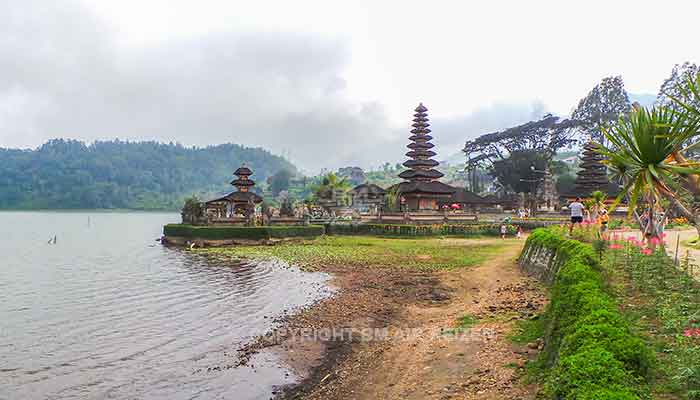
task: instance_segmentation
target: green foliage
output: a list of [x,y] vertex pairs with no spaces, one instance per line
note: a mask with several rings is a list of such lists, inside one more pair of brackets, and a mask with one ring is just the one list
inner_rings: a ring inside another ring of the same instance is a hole
[[528,344],[544,336],[544,319],[538,316],[534,318],[516,321],[516,326],[514,332],[508,337],[512,342],[518,344]]
[[197,192],[202,198],[217,196],[233,190],[229,183],[233,171],[245,162],[254,172],[253,179],[262,182],[269,176],[282,169],[296,171],[295,167],[287,161],[260,148],[247,148],[239,145],[227,144],[202,148],[187,148],[180,145],[149,142],[98,141],[90,145],[78,141],[58,139],[52,140],[35,150],[0,149],[0,208],[11,209],[59,208],[64,209],[95,208],[164,209],[179,210],[185,197]]
[[[630,213],[634,210],[640,198],[650,203],[658,205],[658,200],[662,195],[672,202],[690,220],[694,220],[692,213],[686,210],[681,196],[676,195],[685,191],[685,184],[696,186],[697,176],[700,172],[700,168],[693,163],[687,164],[681,157],[685,143],[694,139],[700,134],[700,119],[684,118],[673,110],[665,108],[654,108],[650,110],[639,108],[610,128],[603,132],[611,145],[596,149],[607,158],[607,162],[615,174],[623,182],[624,186],[615,203],[621,202],[624,197],[628,197]],[[655,236],[656,227],[651,233]]]
[[553,372],[552,377],[547,383],[546,389],[554,398],[571,399],[590,398],[591,392],[607,392],[608,398],[621,399],[640,399],[632,385],[636,378],[625,370],[623,364],[611,353],[600,347],[593,346],[571,355],[562,358]]
[[205,253],[218,258],[253,258],[264,259],[277,258],[296,264],[311,267],[321,265],[325,267],[331,266],[344,267],[391,267],[424,270],[454,269],[473,266],[502,251],[502,245],[485,245],[467,240],[427,238],[415,239],[382,238],[362,236],[326,236],[301,243],[285,243],[274,246],[238,246],[227,248],[206,249]]
[[[454,225],[450,224],[432,225],[378,224],[330,224],[325,227],[328,235],[365,235],[398,236],[412,237],[419,236],[460,236],[464,237],[475,236],[496,236],[500,235],[500,225],[496,224],[474,224]],[[512,225],[507,225],[509,235],[514,235],[517,229]]]
[[607,249],[608,243],[606,240],[600,239],[596,239],[592,241],[591,245],[596,254],[598,254],[599,262],[602,258],[602,256],[606,249]]
[[665,80],[660,89],[657,99],[658,104],[675,109],[676,111],[683,112],[685,108],[681,103],[694,108],[700,110],[700,96],[696,96],[691,92],[686,89],[686,85],[689,80],[696,80],[699,73],[700,69],[695,63],[686,62],[682,64],[676,64],[673,69],[670,76]]
[[626,304],[626,313],[639,319],[638,323],[645,329],[657,343],[659,359],[662,365],[660,382],[655,389],[661,393],[674,393],[688,399],[700,399],[700,338],[686,333],[690,329],[700,328],[700,284],[691,277],[695,273],[693,264],[677,266],[674,262],[663,250],[659,249],[650,254],[645,254],[637,247],[628,243],[621,249],[608,251],[604,263],[607,272],[623,283],[618,294]]
[[275,238],[300,237],[314,237],[324,235],[324,228],[321,226],[274,226],[254,227],[232,226],[196,226],[180,224],[169,224],[164,227],[164,235],[174,237],[180,237],[192,239],[215,240],[245,239],[260,240]]
[[467,170],[482,167],[488,168],[495,161],[507,159],[512,153],[519,152],[529,153],[533,152],[538,153],[548,161],[554,156],[558,150],[569,146],[576,142],[574,136],[575,132],[572,128],[577,126],[578,122],[571,120],[559,121],[559,117],[548,114],[537,120],[513,127],[497,132],[485,134],[466,142],[463,152],[467,155]]
[[400,198],[399,191],[398,187],[395,186],[390,189],[386,191],[385,200],[386,211],[391,212],[395,212],[399,211],[401,206],[400,203]]
[[280,215],[290,217],[294,215],[294,203],[293,199],[289,196],[285,196],[282,200],[280,210]]
[[347,196],[348,191],[351,189],[349,181],[345,177],[341,178],[334,173],[329,173],[323,176],[319,184],[313,185],[312,189],[316,200],[336,201],[339,204],[347,204],[348,201]]
[[558,193],[566,194],[574,191],[575,187],[576,175],[569,173],[564,173],[557,176],[556,179],[556,189]]
[[277,196],[280,192],[288,190],[290,186],[290,181],[294,174],[287,169],[282,169],[270,176],[270,189],[273,196]]
[[470,327],[478,323],[478,319],[475,317],[471,315],[467,314],[465,314],[457,320],[456,328],[461,329],[465,329]]
[[543,170],[546,168],[548,161],[542,152],[534,150],[525,150],[521,151],[515,151],[510,154],[510,157],[493,162],[489,172],[493,176],[504,186],[510,188],[517,193],[529,193],[538,188],[541,182],[540,179],[542,175],[532,171],[530,166],[534,166],[538,170]]
[[204,208],[202,202],[195,195],[186,199],[183,207],[181,212],[183,223],[189,223],[189,224],[201,222],[204,217]]
[[572,114],[572,119],[579,121],[584,131],[594,140],[600,141],[602,138],[602,130],[611,123],[615,121],[625,114],[630,111],[631,105],[621,76],[614,77],[606,77],[597,85],[591,90],[587,96],[581,99],[577,107]]
[[543,363],[547,366],[546,391],[554,398],[573,399],[590,398],[592,392],[603,398],[638,399],[646,393],[645,381],[649,376],[655,362],[650,350],[642,340],[633,334],[627,321],[621,316],[616,303],[605,287],[598,258],[592,247],[577,241],[565,239],[557,229],[536,229],[529,237],[523,252],[523,257],[534,250],[544,248],[555,253],[552,260],[556,273],[551,292],[551,300],[544,317],[545,349],[541,356]]

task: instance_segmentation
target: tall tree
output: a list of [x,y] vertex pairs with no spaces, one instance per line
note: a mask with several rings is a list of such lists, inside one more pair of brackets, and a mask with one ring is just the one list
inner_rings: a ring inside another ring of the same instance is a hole
[[533,150],[523,150],[511,153],[509,157],[501,160],[496,161],[491,165],[490,174],[496,178],[502,185],[518,193],[534,193],[544,178],[542,174],[535,171],[544,171],[549,161],[544,154]]
[[290,186],[290,181],[293,175],[289,170],[285,169],[281,169],[270,177],[270,189],[272,192],[273,196],[279,196],[280,192],[288,190]]
[[606,77],[589,92],[584,98],[579,101],[578,105],[571,115],[572,119],[578,121],[583,132],[594,141],[603,142],[603,129],[619,119],[621,116],[630,111],[631,107],[628,95],[624,87],[624,83],[621,76]]
[[578,122],[571,120],[562,120],[558,117],[548,114],[541,119],[496,132],[485,134],[466,142],[463,152],[466,156],[467,168],[476,167],[489,167],[493,162],[508,158],[511,153],[518,151],[534,151],[543,155],[549,161],[559,149],[564,148],[576,143],[575,132]]
[[693,63],[687,62],[674,66],[670,75],[662,84],[657,97],[657,104],[662,106],[671,108],[678,111],[683,109],[678,100],[697,109],[700,109],[700,99],[695,98],[692,94],[686,90],[688,81],[696,77],[700,72],[700,67]]
[[577,141],[575,137],[578,122],[571,120],[562,120],[558,117],[548,114],[539,120],[533,121],[497,132],[482,135],[471,141],[467,141],[463,150],[467,158],[466,169],[470,173],[478,169],[486,169],[495,177],[502,186],[519,193],[528,193],[536,191],[541,182],[533,177],[530,166],[534,165],[538,171],[544,170],[558,150],[571,146]]

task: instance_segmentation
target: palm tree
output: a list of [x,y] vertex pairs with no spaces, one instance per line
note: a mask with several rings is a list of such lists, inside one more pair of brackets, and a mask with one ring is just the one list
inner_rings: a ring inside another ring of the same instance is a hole
[[386,206],[387,211],[392,212],[400,211],[400,194],[397,187],[391,187],[387,192],[385,198]]
[[684,156],[685,144],[698,137],[700,128],[700,118],[690,118],[685,115],[663,107],[655,107],[649,110],[642,108],[635,108],[627,118],[622,118],[614,125],[603,132],[610,144],[599,148],[599,152],[608,158],[607,162],[618,175],[623,184],[623,189],[614,204],[618,204],[628,194],[630,213],[635,209],[640,198],[646,202],[649,208],[649,224],[646,232],[653,236],[658,236],[658,230],[654,222],[654,209],[658,204],[661,197],[667,198],[700,232],[700,218],[696,219],[694,214],[685,204],[689,195],[700,205],[700,187],[698,179],[700,172],[700,163],[687,161]]

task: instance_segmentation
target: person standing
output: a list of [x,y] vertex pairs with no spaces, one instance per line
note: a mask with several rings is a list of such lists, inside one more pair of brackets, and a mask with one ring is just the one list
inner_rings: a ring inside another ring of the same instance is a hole
[[585,209],[584,205],[580,201],[580,197],[576,197],[575,201],[569,204],[570,213],[571,217],[571,221],[569,227],[569,235],[571,235],[575,224],[581,224],[583,221],[583,214]]
[[500,228],[500,231],[502,239],[506,239],[507,229],[507,227],[505,223],[503,223]]
[[600,230],[601,236],[602,239],[607,240],[606,233],[608,229],[609,216],[606,209],[605,208],[601,208],[600,212],[599,210],[598,222],[600,226]]

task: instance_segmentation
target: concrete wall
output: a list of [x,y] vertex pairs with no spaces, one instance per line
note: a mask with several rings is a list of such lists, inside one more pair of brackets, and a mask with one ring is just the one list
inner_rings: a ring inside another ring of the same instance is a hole
[[518,260],[520,268],[529,275],[535,277],[542,282],[548,285],[552,284],[555,278],[557,272],[563,261],[558,259],[556,254],[556,250],[547,248],[543,246],[532,245],[528,243],[522,252]]

